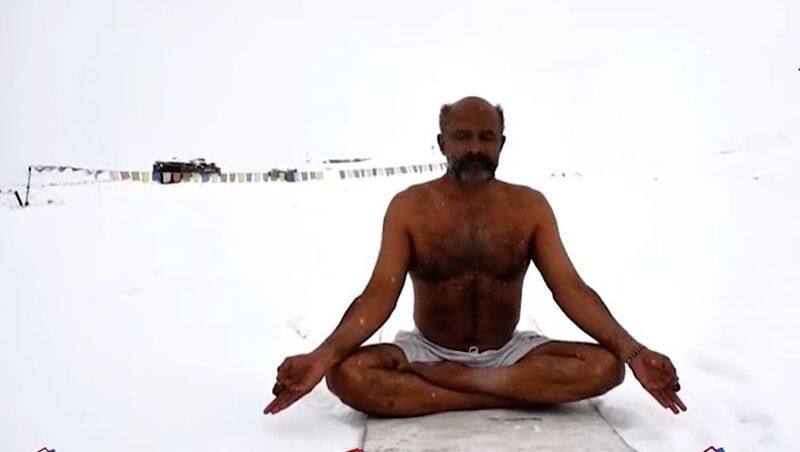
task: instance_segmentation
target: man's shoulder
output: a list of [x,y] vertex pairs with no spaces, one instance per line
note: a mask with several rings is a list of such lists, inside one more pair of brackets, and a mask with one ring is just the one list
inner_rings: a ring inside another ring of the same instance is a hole
[[538,190],[529,186],[521,184],[516,184],[504,181],[497,180],[504,192],[514,198],[526,203],[535,203],[540,202],[545,196]]
[[417,202],[422,194],[424,184],[415,184],[409,186],[393,195],[388,207],[389,210],[403,211],[407,212],[409,208]]
[[424,197],[427,196],[434,187],[434,181],[424,182],[410,185],[394,195],[393,200],[397,200],[398,202],[404,204],[420,200]]
[[526,185],[506,183],[505,191],[507,194],[507,200],[508,204],[516,214],[518,219],[523,223],[532,231],[536,229],[541,220],[546,209],[547,202],[543,193],[539,190]]

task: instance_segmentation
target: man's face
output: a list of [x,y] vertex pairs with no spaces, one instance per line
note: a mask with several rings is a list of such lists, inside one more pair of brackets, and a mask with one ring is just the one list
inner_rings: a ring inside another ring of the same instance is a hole
[[479,101],[461,101],[453,105],[448,115],[443,132],[437,137],[441,151],[447,157],[448,163],[457,179],[464,181],[486,181],[494,177],[495,171],[499,161],[499,155],[504,143],[505,139],[500,130],[500,120],[499,115],[494,107],[487,103]]

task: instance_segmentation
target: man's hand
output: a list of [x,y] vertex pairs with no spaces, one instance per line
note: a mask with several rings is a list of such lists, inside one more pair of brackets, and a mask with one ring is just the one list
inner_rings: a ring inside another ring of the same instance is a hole
[[264,414],[275,414],[292,404],[312,390],[322,379],[330,368],[329,364],[321,354],[313,353],[296,355],[286,358],[278,368],[277,381],[272,390],[276,398],[269,403],[264,410]]
[[674,414],[679,414],[679,409],[686,411],[686,406],[676,394],[680,389],[676,370],[668,357],[651,350],[645,349],[634,358],[629,364],[635,376],[645,389],[665,408],[671,409]]

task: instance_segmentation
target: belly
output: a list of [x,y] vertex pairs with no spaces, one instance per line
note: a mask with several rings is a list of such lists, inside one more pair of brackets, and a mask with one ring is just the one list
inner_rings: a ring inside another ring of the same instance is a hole
[[466,273],[444,281],[434,282],[412,278],[415,293],[414,316],[415,325],[426,338],[444,347],[467,352],[471,346],[477,346],[479,350],[500,348],[509,340],[519,321],[521,298],[522,278],[511,280],[497,280],[488,275],[479,273]]

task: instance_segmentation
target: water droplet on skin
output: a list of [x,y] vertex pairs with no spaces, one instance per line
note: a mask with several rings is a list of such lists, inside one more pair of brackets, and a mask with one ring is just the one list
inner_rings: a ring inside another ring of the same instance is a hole
[[362,365],[362,360],[358,359],[360,360],[357,360],[357,365],[360,366]]
[[396,281],[396,277],[391,277],[391,282],[395,282]]
[[363,316],[362,318],[359,318],[359,322],[362,326],[365,323],[364,320]]
[[432,398],[436,398],[436,393],[434,392],[432,392],[431,395]]

